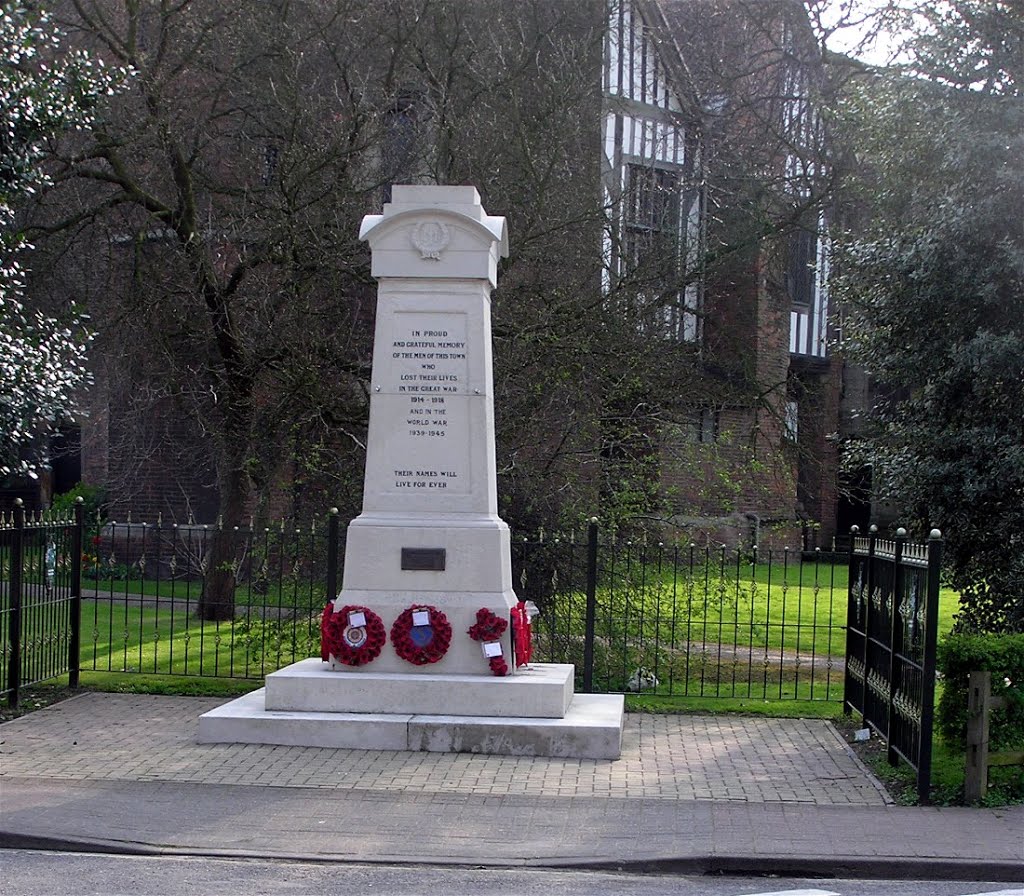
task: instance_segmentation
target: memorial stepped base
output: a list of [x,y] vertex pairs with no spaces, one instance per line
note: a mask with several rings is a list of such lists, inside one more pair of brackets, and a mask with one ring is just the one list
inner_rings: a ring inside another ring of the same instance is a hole
[[[571,664],[538,664],[510,676],[498,677],[482,672],[478,675],[407,673],[331,670],[325,662],[312,658],[267,675],[265,705],[268,710],[283,711],[377,713],[385,706],[389,713],[460,716],[478,716],[481,707],[487,707],[489,716],[563,718],[573,698],[574,668]],[[486,661],[480,659],[480,666],[486,670]]]
[[[601,759],[617,759],[621,751],[624,704],[622,695],[573,695],[573,666],[541,663],[508,677],[334,672],[314,658],[268,675],[266,687],[205,713],[199,720],[200,743],[247,743],[337,748],[471,753]],[[475,715],[478,706],[487,707],[489,715]]]

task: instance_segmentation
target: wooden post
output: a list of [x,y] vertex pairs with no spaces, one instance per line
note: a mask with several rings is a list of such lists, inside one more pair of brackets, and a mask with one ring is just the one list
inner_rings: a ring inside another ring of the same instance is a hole
[[987,671],[970,672],[969,680],[967,736],[964,785],[965,803],[975,803],[983,799],[987,793],[988,777],[989,715],[991,696],[991,673]]
[[965,802],[970,803],[978,802],[986,796],[988,784],[988,769],[994,766],[1024,766],[1024,751],[989,752],[989,715],[991,711],[1006,708],[1006,697],[993,697],[991,693],[991,673],[987,671],[969,673],[968,722],[965,767]]

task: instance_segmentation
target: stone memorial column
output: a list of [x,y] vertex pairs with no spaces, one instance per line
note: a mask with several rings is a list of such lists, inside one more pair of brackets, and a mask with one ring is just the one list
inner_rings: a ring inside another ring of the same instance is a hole
[[475,188],[397,186],[382,214],[364,218],[361,234],[372,246],[372,273],[379,280],[363,510],[348,528],[343,586],[323,620],[325,652],[267,675],[265,687],[207,712],[199,720],[200,743],[237,742],[347,748],[486,753],[613,759],[621,754],[624,701],[622,695],[575,695],[573,665],[532,663],[515,674],[508,618],[516,599],[512,589],[509,530],[497,515],[490,320],[489,305],[499,258],[507,252],[504,219],[485,214]]
[[[348,529],[342,590],[334,607],[360,605],[380,616],[389,631],[401,614],[412,609],[416,642],[430,640],[447,623],[452,631],[446,653],[438,660],[419,666],[399,656],[390,640],[378,658],[365,666],[331,665],[348,671],[492,674],[482,646],[466,635],[482,607],[506,621],[516,598],[512,590],[509,530],[497,514],[490,297],[496,284],[498,259],[507,254],[505,218],[486,215],[475,187],[395,186],[382,214],[364,217],[360,235],[370,243],[378,291],[363,509]],[[514,666],[508,628],[499,640],[510,671]]]

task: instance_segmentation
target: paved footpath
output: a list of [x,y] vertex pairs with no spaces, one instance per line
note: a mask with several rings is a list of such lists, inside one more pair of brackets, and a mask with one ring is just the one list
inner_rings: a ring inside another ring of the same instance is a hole
[[828,722],[727,716],[628,715],[621,760],[603,761],[195,743],[198,716],[223,700],[139,695],[86,694],[0,726],[0,845],[145,852],[377,861],[707,871],[759,871],[851,876],[951,877],[1024,881],[1024,806],[996,810],[896,807]]

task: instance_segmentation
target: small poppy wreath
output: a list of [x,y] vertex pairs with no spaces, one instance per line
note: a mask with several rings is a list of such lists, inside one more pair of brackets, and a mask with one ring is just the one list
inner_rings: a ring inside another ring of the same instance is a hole
[[[487,608],[480,608],[476,615],[476,623],[467,630],[468,635],[474,640],[484,644],[488,642],[497,642],[508,626],[508,620],[499,617]],[[509,668],[507,663],[502,655],[489,657],[489,665],[493,675],[501,677],[509,674]]]
[[[390,634],[391,642],[397,654],[403,659],[416,665],[425,665],[435,663],[442,659],[447,652],[451,641],[452,628],[445,615],[441,610],[429,605],[415,605],[404,610],[393,623]],[[428,613],[428,625],[414,625],[414,613]]]
[[513,643],[516,668],[528,665],[532,657],[532,625],[530,615],[525,602],[519,601],[517,605],[512,608],[511,614],[513,633]]
[[[373,661],[380,654],[386,639],[386,633],[382,618],[365,606],[347,605],[336,611],[332,602],[328,602],[324,609],[321,624],[321,658],[327,662],[332,655],[337,662],[349,666],[361,666]],[[362,614],[364,625],[352,625],[352,617]]]

